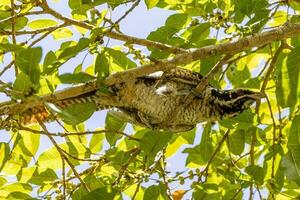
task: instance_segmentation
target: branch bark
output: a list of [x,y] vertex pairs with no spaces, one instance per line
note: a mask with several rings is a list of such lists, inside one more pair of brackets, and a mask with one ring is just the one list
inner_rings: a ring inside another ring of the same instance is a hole
[[187,53],[180,54],[170,59],[166,59],[153,63],[136,68],[121,72],[116,73],[108,77],[105,81],[106,85],[111,85],[115,83],[119,83],[130,79],[142,76],[159,71],[165,71],[175,67],[179,65],[187,64],[191,62],[212,56],[227,54],[233,55],[239,52],[247,50],[253,48],[257,48],[265,45],[275,41],[282,40],[289,38],[295,37],[300,35],[300,23],[293,24],[289,22],[281,26],[272,30],[245,37],[233,42],[226,42],[221,44],[206,46],[205,47],[193,50]]

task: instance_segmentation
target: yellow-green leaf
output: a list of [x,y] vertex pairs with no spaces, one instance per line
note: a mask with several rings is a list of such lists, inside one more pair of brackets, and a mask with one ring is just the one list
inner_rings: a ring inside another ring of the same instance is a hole
[[69,38],[73,36],[73,32],[68,28],[60,28],[58,29],[53,32],[52,33],[54,39],[56,40],[60,40]]
[[59,23],[57,21],[50,19],[36,19],[38,20],[34,20],[28,23],[28,26],[32,29],[34,30],[39,29],[46,28],[54,26],[55,26]]
[[148,9],[150,9],[154,7],[158,4],[159,0],[145,0],[145,3]]

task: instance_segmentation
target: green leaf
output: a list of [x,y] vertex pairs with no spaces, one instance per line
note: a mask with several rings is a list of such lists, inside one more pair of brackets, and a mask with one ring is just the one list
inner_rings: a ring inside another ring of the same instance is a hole
[[202,45],[198,45],[204,40],[207,39],[210,33],[210,25],[207,23],[203,23],[196,26],[197,27],[192,27],[189,31],[191,32],[190,39],[189,37],[190,42],[194,43],[198,46],[196,47],[200,47]]
[[299,98],[300,93],[299,90],[300,90],[298,85],[300,76],[300,68],[298,67],[300,62],[300,44],[297,44],[299,45],[288,54],[281,57],[280,58],[278,63],[277,61],[278,77],[276,86],[276,95],[279,105],[283,107],[294,107],[297,102]]
[[21,192],[12,192],[8,195],[7,199],[11,199],[16,200],[20,199],[21,200],[27,199],[34,200],[38,200],[35,198],[33,198],[28,194]]
[[194,190],[195,192],[193,194],[193,199],[210,200],[217,200],[222,199],[221,192],[218,186],[219,185],[217,185],[213,183],[205,183],[202,185],[197,185]]
[[30,79],[27,75],[23,73],[19,73],[13,85],[13,90],[17,93],[13,95],[13,96],[18,99],[21,99],[30,94],[33,90],[34,86]]
[[72,105],[64,109],[58,111],[59,116],[67,123],[72,125],[76,125],[80,123],[85,121],[90,118],[92,114],[96,111],[96,107],[95,103],[91,102],[86,102],[88,103],[81,103]]
[[7,43],[0,43],[0,49],[5,52],[16,52],[21,50],[25,50],[23,49],[25,48],[19,45]]
[[[27,24],[28,20],[26,17],[18,17],[18,20],[15,21],[15,30],[17,31],[24,28]],[[0,29],[3,30],[11,30],[12,24],[11,25],[11,20],[8,20],[10,21],[4,23],[0,23]],[[5,12],[6,17],[3,18],[6,18],[10,17],[10,12]],[[2,18],[3,10],[0,14],[0,19]],[[1,5],[3,5],[2,2],[1,0]]]
[[56,30],[51,33],[52,34],[54,39],[57,40],[67,39],[73,36],[73,32],[68,28],[63,28],[65,27],[61,28],[60,28]]
[[172,137],[172,133],[170,132],[160,132],[149,130],[144,135],[142,139],[141,137],[140,146],[141,150],[147,155],[147,164],[150,165],[154,162],[155,157],[158,152],[165,148],[168,143],[171,139]]
[[[5,184],[7,183],[7,180],[4,178],[0,176],[0,188]],[[0,170],[1,172],[1,167]]]
[[166,149],[165,154],[166,157],[169,157],[176,153],[182,146],[182,145],[187,144],[193,144],[196,133],[196,128],[192,129],[192,130],[180,133],[180,135],[176,134],[175,133],[172,137],[172,139],[169,143],[169,144]]
[[66,49],[62,44],[61,49],[63,49],[62,53],[58,56],[58,60],[59,59],[64,61],[76,56],[77,56],[78,52],[79,53],[86,48],[87,48],[90,42],[91,41],[87,38],[81,38],[78,43],[64,43],[66,47]]
[[39,29],[51,27],[55,26],[59,23],[57,21],[50,19],[38,19],[34,20],[28,23],[28,27],[29,27],[34,30]]
[[235,66],[236,65],[231,65],[227,71],[226,74],[229,80],[234,86],[235,87],[242,87],[245,81],[252,77],[249,69],[246,63],[240,62]]
[[158,4],[159,0],[145,0],[145,3],[148,9],[150,9],[154,7]]
[[19,52],[18,53],[16,60],[16,66],[23,72],[28,75],[30,79],[33,84],[37,84],[39,83],[40,73],[39,63],[41,59],[42,55],[42,49],[41,47],[38,47],[34,48],[28,48]]
[[119,196],[118,191],[110,186],[106,186],[108,187],[103,187],[92,191],[82,198],[82,199],[87,200],[103,199],[108,200],[114,200],[115,198],[115,197]]
[[194,164],[199,165],[205,165],[208,161],[212,155],[213,151],[212,139],[210,136],[211,129],[211,125],[207,125],[204,129],[202,136],[200,145],[196,145],[195,147],[191,148],[187,148],[182,152],[184,153],[188,153],[188,156],[186,162],[187,163],[189,167],[190,166]]
[[[44,166],[42,166],[35,169],[33,176],[29,179],[29,183],[31,183],[37,185],[43,185],[47,183],[52,182],[58,179],[58,177],[53,169],[48,168],[44,168]],[[22,175],[23,177],[23,172]]]
[[[20,129],[18,133],[22,136],[21,139],[18,140],[18,143],[14,150],[15,153],[18,152],[27,156],[33,157],[36,153],[38,150],[40,142],[40,134],[35,134],[30,131],[21,130]],[[36,125],[32,126],[29,127],[33,130],[40,130],[40,127]]]
[[83,72],[78,72],[80,73],[73,73],[75,74],[67,73],[63,74],[58,77],[61,82],[64,83],[69,84],[84,83],[92,80],[95,79],[94,77],[88,74]]
[[[14,183],[7,185],[1,188],[1,194],[7,196],[8,196],[12,193],[16,192],[20,192],[24,194],[24,193],[26,194],[30,194],[31,190],[32,192],[32,188],[29,184],[21,183]],[[9,199],[16,199],[14,198],[6,198]],[[16,195],[19,196],[21,195]]]
[[45,75],[43,74],[49,75],[53,73],[53,72],[57,72],[57,64],[59,64],[57,57],[53,51],[49,51],[46,55],[44,59],[43,66],[43,73],[41,74]]
[[99,76],[100,80],[104,80],[108,75],[109,77],[110,71],[110,66],[109,61],[105,54],[102,52],[99,54],[98,54],[95,60],[95,73],[98,73],[98,78]]
[[191,20],[189,16],[186,14],[174,14],[170,16],[166,21],[165,26],[171,28],[173,28],[179,30],[183,28],[188,25],[188,24]]
[[255,165],[251,165],[253,166],[249,166],[245,168],[246,173],[250,175],[252,179],[256,181],[258,184],[262,185],[264,181],[264,172],[263,168]]
[[[54,170],[61,169],[62,167],[62,163],[61,159],[62,159],[59,153],[56,148],[57,147],[52,147],[44,152],[40,155],[37,161],[37,165],[40,166]],[[82,143],[68,142],[67,143],[59,144],[59,147],[69,154],[76,157],[81,158],[85,158],[90,156],[90,152]],[[80,164],[80,162],[70,157],[67,158],[71,161],[71,163],[76,166]]]
[[10,150],[9,144],[7,143],[1,142],[0,145],[0,171],[1,171],[4,165],[9,158]]
[[289,132],[288,143],[288,153],[283,157],[281,165],[284,170],[285,175],[288,180],[295,181],[299,186],[300,184],[300,130],[299,126],[300,122],[300,115],[296,115],[292,122],[292,124]]
[[240,155],[243,151],[245,146],[245,131],[240,129],[238,130],[236,130],[233,134],[229,134],[229,136],[227,142],[228,147],[231,152],[236,155]]
[[92,153],[97,153],[102,149],[103,145],[103,139],[105,138],[104,134],[93,134],[92,138],[91,139],[89,144],[89,148]]
[[[120,131],[124,130],[125,127],[127,123],[117,118],[110,112],[108,112],[106,116],[105,123],[105,129],[115,131]],[[120,139],[122,136],[122,135],[115,133],[105,133],[105,136],[108,142],[111,146],[115,145],[115,144],[119,138]]]
[[105,50],[104,50],[108,56],[109,61],[110,65],[110,71],[113,72],[122,71],[128,69],[130,69],[136,67],[136,63],[131,60],[121,51],[114,49],[109,48],[105,48]]
[[145,190],[143,200],[148,200],[159,199],[160,194],[160,190],[159,186],[155,185],[153,185],[149,187]]

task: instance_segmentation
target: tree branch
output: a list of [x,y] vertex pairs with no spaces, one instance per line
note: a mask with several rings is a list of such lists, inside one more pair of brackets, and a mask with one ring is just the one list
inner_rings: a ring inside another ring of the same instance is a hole
[[[160,49],[160,50],[175,54],[178,53],[188,52],[189,51],[180,48],[153,41],[145,39],[142,39],[130,36],[111,31],[109,31],[102,33],[102,34],[110,38],[120,40],[128,43],[132,43],[144,46]],[[94,26],[82,21],[73,20],[73,19],[65,17],[59,13],[49,7],[49,6],[45,0],[40,1],[42,2],[37,1],[39,6],[43,9],[43,11],[65,22],[66,23],[81,27],[86,29],[91,30],[96,27],[94,27]]]
[[115,83],[119,83],[130,79],[142,76],[159,71],[165,71],[175,67],[179,65],[187,64],[200,59],[206,58],[211,56],[215,56],[225,54],[235,54],[239,52],[244,51],[256,47],[260,47],[275,41],[295,37],[300,35],[300,23],[287,23],[272,30],[260,33],[242,38],[236,41],[231,42],[227,42],[220,44],[207,46],[197,49],[191,51],[187,53],[183,53],[176,56],[170,59],[164,59],[157,62],[145,65],[138,68],[130,69],[123,72],[118,72],[108,77],[105,81],[106,85],[111,85]]
[[200,182],[202,177],[204,174],[205,172],[207,175],[208,171],[210,165],[213,161],[215,157],[219,151],[228,136],[230,132],[230,129],[228,129],[223,136],[220,142],[219,142],[217,147],[213,153],[204,169],[201,173],[198,178],[198,182]]
[[26,16],[30,15],[34,15],[45,14],[44,11],[30,11],[32,12],[23,13],[19,13],[15,15],[13,15],[10,17],[0,20],[0,24],[5,23],[9,21],[13,21],[15,19]]
[[231,55],[225,55],[213,68],[209,71],[207,75],[202,78],[196,88],[195,87],[196,92],[198,92],[200,93],[205,89],[209,82],[209,80],[213,79],[213,78],[215,75],[222,67],[228,60],[230,57],[231,59]]

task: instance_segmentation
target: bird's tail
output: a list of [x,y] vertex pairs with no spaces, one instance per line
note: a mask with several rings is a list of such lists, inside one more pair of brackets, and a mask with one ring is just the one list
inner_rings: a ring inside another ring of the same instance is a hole
[[28,97],[25,101],[21,102],[11,102],[13,101],[5,102],[0,104],[0,129],[10,129],[14,125],[25,125],[37,123],[39,121],[45,122],[49,122],[57,119],[57,113],[50,107],[54,107],[61,110],[76,104],[81,104],[91,102],[95,103],[97,110],[101,110],[110,108],[118,105],[115,100],[114,96],[109,93],[101,93],[96,83],[90,83],[65,89],[52,94],[39,97]]

